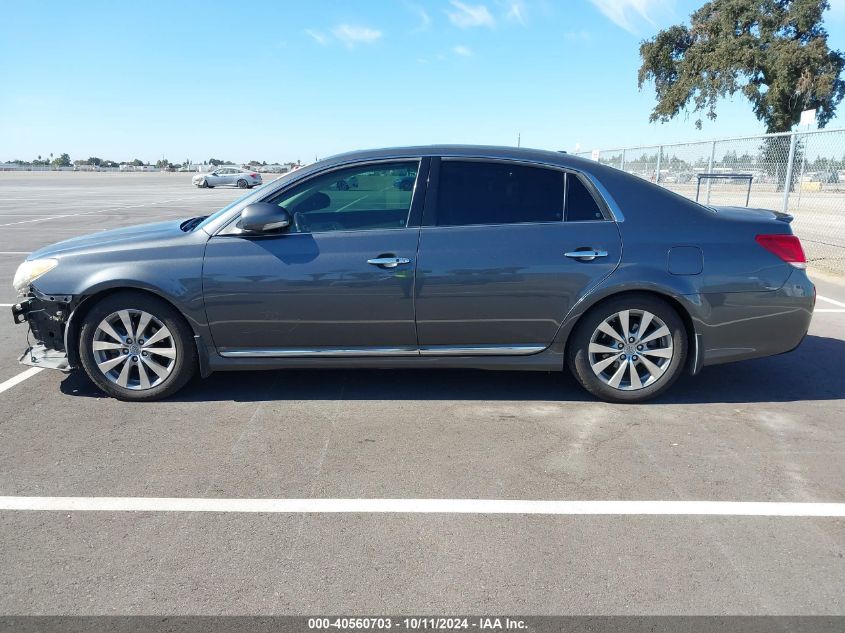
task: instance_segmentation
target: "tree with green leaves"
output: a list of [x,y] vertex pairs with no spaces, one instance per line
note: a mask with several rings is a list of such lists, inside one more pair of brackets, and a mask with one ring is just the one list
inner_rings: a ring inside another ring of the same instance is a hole
[[58,167],[69,167],[71,164],[71,160],[69,154],[63,152],[59,157],[55,158],[52,162],[53,166]]
[[[639,46],[642,63],[638,75],[640,89],[646,82],[653,82],[657,100],[650,121],[666,122],[683,112],[704,113],[711,121],[715,119],[718,99],[740,93],[750,101],[755,115],[770,133],[788,131],[797,123],[803,110],[816,109],[818,126],[822,129],[833,116],[845,92],[845,83],[839,78],[845,62],[842,52],[828,48],[826,29],[822,27],[823,13],[829,6],[828,0],[710,0],[692,14],[689,26],[682,24],[663,30]],[[701,117],[694,123],[701,128]]]

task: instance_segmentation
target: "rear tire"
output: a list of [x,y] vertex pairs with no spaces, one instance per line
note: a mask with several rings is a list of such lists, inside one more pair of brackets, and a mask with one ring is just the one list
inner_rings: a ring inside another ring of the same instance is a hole
[[238,188],[248,188],[248,184],[246,180],[244,179],[238,179],[237,184]]
[[107,296],[91,308],[83,322],[79,339],[79,355],[85,372],[96,385],[110,396],[124,401],[150,401],[168,397],[184,386],[196,374],[198,359],[192,331],[180,313],[168,303],[156,297],[140,292],[126,291]]
[[572,374],[585,389],[601,400],[617,403],[639,403],[655,397],[666,391],[681,374],[686,364],[688,347],[686,327],[677,312],[668,302],[655,296],[646,294],[627,294],[601,302],[581,318],[570,337],[567,348],[567,364]]

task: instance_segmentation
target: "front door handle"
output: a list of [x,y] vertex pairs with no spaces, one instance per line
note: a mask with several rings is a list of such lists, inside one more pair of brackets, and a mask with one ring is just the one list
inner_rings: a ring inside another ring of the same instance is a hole
[[368,264],[385,268],[394,268],[401,264],[409,264],[411,259],[391,256],[382,256],[377,258],[367,259]]
[[591,261],[596,258],[601,257],[607,257],[607,251],[599,250],[586,249],[584,250],[579,250],[563,253],[566,257],[578,259],[585,261]]

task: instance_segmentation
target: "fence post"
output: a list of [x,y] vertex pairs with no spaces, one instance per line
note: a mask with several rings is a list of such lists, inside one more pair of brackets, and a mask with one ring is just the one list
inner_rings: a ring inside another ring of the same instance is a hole
[[793,132],[790,136],[790,145],[784,183],[784,188],[782,206],[782,211],[787,214],[788,210],[789,200],[794,168],[794,161],[797,141],[796,138],[797,134]]
[[660,181],[660,176],[662,157],[662,146],[658,146],[658,151],[656,169],[656,173],[655,181],[658,185]]
[[622,151],[621,157],[621,161],[620,170],[623,171],[625,170],[625,165],[626,151],[624,148]]
[[[711,144],[711,151],[708,163],[708,174],[712,174],[714,160],[715,156],[716,142],[715,139]],[[710,201],[711,185],[711,178],[707,178],[706,195],[705,204],[709,205]]]

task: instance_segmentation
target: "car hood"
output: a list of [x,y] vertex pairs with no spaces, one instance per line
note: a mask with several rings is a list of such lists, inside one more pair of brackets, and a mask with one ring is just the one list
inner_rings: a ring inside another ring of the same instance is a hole
[[138,225],[88,234],[62,241],[40,249],[30,254],[28,259],[32,259],[67,254],[71,252],[107,249],[115,246],[130,245],[146,242],[152,245],[158,241],[186,235],[181,226],[186,219],[179,219]]

